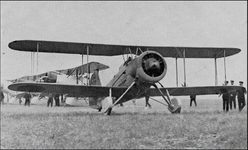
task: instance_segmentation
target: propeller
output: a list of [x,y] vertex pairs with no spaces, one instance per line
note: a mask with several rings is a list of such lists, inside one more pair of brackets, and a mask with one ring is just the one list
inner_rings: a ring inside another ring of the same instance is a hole
[[152,53],[145,55],[142,59],[142,67],[145,73],[150,76],[153,77],[157,77],[161,75],[163,73],[164,69],[164,65],[165,65],[163,61],[163,58],[162,58],[156,54]]

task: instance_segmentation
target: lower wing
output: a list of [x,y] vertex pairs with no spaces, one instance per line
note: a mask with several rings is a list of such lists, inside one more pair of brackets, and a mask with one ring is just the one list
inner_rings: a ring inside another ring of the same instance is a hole
[[[220,94],[228,92],[233,92],[245,87],[235,86],[199,86],[197,87],[180,87],[164,88],[160,88],[160,90],[164,93],[166,93],[166,90],[168,90],[169,94],[173,96],[180,96],[197,95],[207,95],[216,94]],[[146,93],[150,96],[160,96],[161,94],[155,89],[151,88],[149,89],[148,89]]]
[[[67,94],[73,97],[105,97],[109,96],[110,89],[111,89],[112,97],[118,97],[125,92],[127,88],[125,87],[115,87],[99,86],[95,86],[73,85],[64,84],[50,83],[15,83],[8,86],[9,89],[14,91],[18,91],[39,92],[50,93]],[[198,87],[182,87],[164,88],[160,88],[160,90],[165,94],[167,89],[169,93],[169,94],[173,96],[177,96],[198,95],[203,95],[220,94],[228,92],[233,92],[241,89],[245,87],[235,86],[200,86]],[[152,96],[161,96],[160,92],[156,89],[154,88],[150,88],[145,91],[145,95]],[[131,92],[138,92],[135,90]]]
[[68,96],[75,97],[105,97],[109,96],[109,91],[111,88],[112,92],[112,96],[115,97],[116,97],[122,94],[128,88],[122,87],[114,87],[98,86],[94,86],[74,85],[63,84],[51,83],[29,83],[25,82],[27,83],[15,83],[8,86],[8,89],[10,89],[14,91],[19,91],[36,92],[53,93],[64,94],[68,94]]

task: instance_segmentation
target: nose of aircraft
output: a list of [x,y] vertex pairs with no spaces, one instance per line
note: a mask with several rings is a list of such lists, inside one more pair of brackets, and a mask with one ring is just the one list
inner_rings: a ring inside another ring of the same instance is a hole
[[165,76],[167,68],[166,62],[165,61],[161,55],[155,52],[151,51],[147,51],[143,53],[142,53],[139,58],[137,64],[141,64],[141,66],[140,71],[136,72],[136,76],[137,76],[143,79],[142,80],[150,82],[156,82],[160,80]]
[[148,70],[151,70],[149,69],[154,70],[159,70],[160,68],[160,64],[156,59],[152,58],[151,58],[147,60],[145,64],[145,68]]

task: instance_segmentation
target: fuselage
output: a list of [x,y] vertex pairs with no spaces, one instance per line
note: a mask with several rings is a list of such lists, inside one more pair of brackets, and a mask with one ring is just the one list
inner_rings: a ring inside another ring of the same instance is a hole
[[[163,56],[156,52],[152,51],[145,51],[147,52],[143,52],[140,56],[136,57],[133,59],[130,58],[119,67],[119,71],[118,72],[107,85],[107,86],[118,87],[128,87],[134,82],[136,83],[135,84],[125,96],[117,103],[122,103],[135,98],[140,98],[146,96],[146,90],[150,88],[150,86],[159,81],[165,76],[167,70],[167,66]],[[117,97],[113,99],[118,99],[118,97]]]

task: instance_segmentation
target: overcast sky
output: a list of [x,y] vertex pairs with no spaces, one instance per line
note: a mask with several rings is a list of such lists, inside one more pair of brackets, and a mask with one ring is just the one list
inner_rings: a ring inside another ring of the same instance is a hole
[[[226,58],[227,71],[227,80],[233,79],[237,85],[240,80],[245,81],[244,86],[247,87],[247,2],[234,2],[230,1],[218,2],[168,2],[164,1],[150,2],[90,2],[76,1],[48,2],[36,1],[20,2],[16,1],[12,2],[1,1],[1,80],[13,79],[31,74],[31,56],[30,52],[22,52],[13,50],[8,47],[8,43],[17,40],[44,40],[74,42],[129,45],[152,46],[222,47],[227,47],[240,48],[241,52],[236,55],[232,56]],[[186,64],[187,84],[191,86],[215,85],[214,70],[214,59],[186,59]],[[70,68],[81,65],[82,61],[80,55],[59,54],[53,54],[39,53],[38,64],[38,71],[35,63],[35,73],[42,73],[53,70]],[[119,67],[123,61],[122,56],[109,57],[97,56],[90,56],[90,61],[97,61],[110,66],[110,69],[101,72],[100,75],[103,85],[107,84],[118,70]],[[171,58],[165,58],[168,67],[168,71],[162,82],[165,86],[171,87],[176,86],[175,59]],[[224,82],[224,60],[221,58],[217,60],[218,70],[218,86]],[[180,58],[178,61],[179,73],[179,84],[183,84],[183,62]],[[84,64],[86,61],[86,57],[84,57]]]

